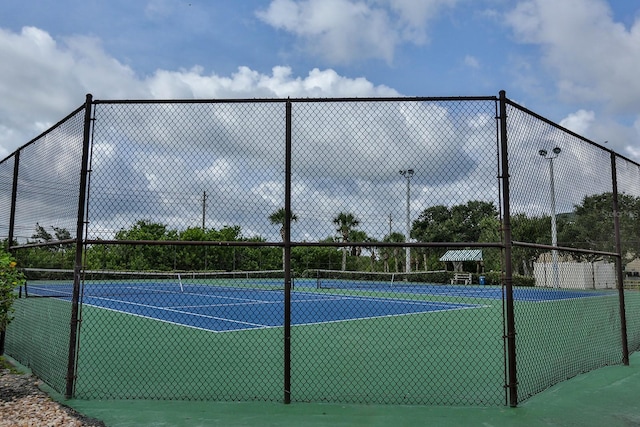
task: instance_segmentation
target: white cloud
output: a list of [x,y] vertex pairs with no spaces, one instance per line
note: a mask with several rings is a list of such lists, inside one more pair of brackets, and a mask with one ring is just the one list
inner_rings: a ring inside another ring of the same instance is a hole
[[563,125],[580,134],[597,142],[609,141],[608,147],[634,159],[639,159],[637,146],[640,136],[640,129],[628,125],[613,116],[626,117],[626,122],[640,121],[640,80],[637,76],[640,65],[640,14],[629,20],[627,26],[615,21],[609,4],[603,0],[525,0],[520,2],[505,17],[518,42],[537,46],[542,56],[541,61],[536,57],[529,58],[529,67],[520,67],[519,72],[521,81],[519,86],[532,93],[542,90],[538,77],[541,71],[535,64],[538,60],[544,67],[543,72],[554,81],[558,99],[562,104],[579,105],[589,104],[593,111],[580,110],[569,115],[562,121]]
[[605,102],[609,108],[615,111],[631,111],[640,109],[640,81],[637,77],[637,71],[640,67],[640,16],[627,29],[623,24],[614,21],[610,7],[604,0],[526,0],[519,3],[506,17],[506,21],[512,28],[519,41],[540,46],[544,65],[555,77],[557,88],[562,98],[573,103],[598,102]]
[[593,111],[582,109],[568,115],[559,122],[560,125],[603,146],[632,159],[640,159],[639,152],[637,148],[640,137],[640,128],[637,123],[640,123],[640,117],[636,120],[636,126],[626,126],[612,119],[611,117],[600,115]]
[[[172,118],[169,106],[160,105],[152,112],[133,106],[125,112],[100,103],[96,115],[98,125],[95,132],[92,185],[95,190],[92,207],[94,233],[112,233],[123,226],[129,226],[131,218],[157,218],[178,226],[178,221],[197,223],[199,200],[204,188],[216,199],[215,226],[240,223],[248,229],[264,231],[272,228],[265,219],[264,229],[251,222],[267,211],[281,207],[272,198],[255,197],[262,183],[281,182],[282,147],[276,144],[282,141],[282,109],[255,104],[213,109],[208,124],[196,116],[196,107],[189,116]],[[376,86],[363,77],[348,78],[331,69],[313,69],[305,76],[296,76],[290,67],[275,66],[269,75],[242,66],[232,75],[205,74],[202,67],[174,71],[158,70],[151,75],[141,77],[106,53],[98,40],[85,37],[72,37],[56,40],[43,30],[30,27],[19,33],[0,30],[0,92],[5,102],[0,104],[0,156],[4,157],[61,119],[83,103],[85,93],[93,93],[95,99],[217,98],[356,97],[398,96],[397,91],[385,86]],[[164,172],[169,169],[182,168],[188,163],[193,169],[192,174],[176,178]],[[176,141],[195,141],[186,153],[175,153]],[[30,235],[35,219],[24,216],[24,235]],[[58,208],[52,204],[41,210],[40,218],[49,218],[48,213]],[[130,120],[133,125],[129,127],[110,126],[113,121]],[[119,185],[106,179],[106,175],[122,177]],[[317,162],[326,160],[326,154],[320,150]],[[179,125],[180,120],[191,123],[191,127]],[[202,148],[194,144],[198,141],[206,141]],[[240,171],[257,171],[250,176]],[[345,133],[339,141],[350,140]],[[56,218],[67,218],[73,217],[60,214]],[[271,143],[255,144],[265,140]],[[262,125],[254,126],[257,119]],[[142,134],[134,135],[136,129]]]
[[475,69],[479,68],[480,64],[479,60],[475,57],[471,55],[466,55],[464,58],[464,64],[469,67]]
[[171,15],[173,8],[171,3],[167,0],[149,0],[145,7],[144,13],[147,18],[151,20],[161,20]]
[[83,103],[86,93],[92,93],[95,99],[224,98],[309,97],[398,96],[397,91],[382,85],[376,86],[363,77],[351,78],[343,76],[330,69],[312,69],[306,77],[294,76],[290,67],[274,67],[270,76],[242,66],[231,76],[206,75],[200,66],[176,71],[158,70],[151,76],[141,77],[104,51],[99,40],[80,36],[68,37],[58,41],[42,30],[34,27],[25,27],[19,34],[0,28],[0,97],[3,101],[0,105],[0,158],[4,158],[17,148],[48,128]]
[[342,76],[330,69],[324,70],[312,69],[305,78],[295,77],[290,67],[278,66],[273,68],[271,76],[263,74],[242,65],[237,72],[228,77],[213,74],[204,76],[202,67],[195,67],[190,70],[172,71],[159,70],[151,77],[146,82],[154,98],[178,99],[185,98],[238,98],[242,97],[255,98],[314,97],[382,96],[398,96],[398,92],[383,85],[375,86],[364,78],[350,78]]
[[4,157],[19,146],[23,144],[81,105],[87,92],[113,97],[135,97],[144,93],[137,82],[132,70],[116,61],[105,53],[97,40],[84,37],[68,38],[60,44],[46,32],[35,27],[24,27],[19,34],[0,29],[0,97],[3,101],[0,105],[0,158]]
[[560,125],[578,134],[583,135],[587,135],[595,119],[595,113],[592,111],[580,110],[576,112],[569,115],[564,119],[560,123]]
[[257,13],[258,17],[271,26],[292,33],[303,41],[304,49],[335,63],[343,64],[366,59],[381,59],[389,63],[393,61],[395,50],[399,44],[406,42],[420,45],[427,42],[427,24],[442,8],[454,6],[458,0],[431,0],[425,1],[403,0],[373,0],[365,1],[343,0],[272,0],[268,8]]
[[301,2],[290,0],[274,0],[266,11],[257,13],[259,17],[276,28],[283,29],[300,37],[305,41],[305,49],[322,56],[334,63],[347,63],[354,60],[374,58],[392,62],[394,49],[399,36],[392,26],[386,13],[379,9],[375,9],[362,2],[354,2],[347,0],[309,0]]
[[459,0],[423,0],[419,1],[411,0],[381,0],[377,2],[383,4],[388,3],[390,8],[400,16],[400,24],[404,27],[406,38],[417,43],[425,42],[426,35],[425,32],[427,23],[438,15],[442,9],[455,7]]

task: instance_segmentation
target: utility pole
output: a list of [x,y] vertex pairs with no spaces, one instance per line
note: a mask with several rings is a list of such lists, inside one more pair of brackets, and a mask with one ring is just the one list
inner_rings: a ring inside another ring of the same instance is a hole
[[202,230],[205,231],[205,227],[206,209],[206,200],[207,198],[206,191],[203,191],[202,204]]

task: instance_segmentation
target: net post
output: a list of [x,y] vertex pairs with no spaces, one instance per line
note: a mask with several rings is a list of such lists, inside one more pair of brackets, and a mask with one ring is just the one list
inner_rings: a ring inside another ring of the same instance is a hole
[[85,104],[84,128],[78,203],[74,266],[73,289],[68,356],[65,395],[67,399],[72,398],[74,393],[76,374],[76,355],[78,343],[79,323],[79,307],[81,274],[82,270],[83,242],[85,215],[85,209],[87,193],[89,150],[91,126],[91,111],[93,100],[91,94],[87,94]]
[[177,275],[180,291],[182,293],[184,293],[184,289],[180,273],[177,273]]

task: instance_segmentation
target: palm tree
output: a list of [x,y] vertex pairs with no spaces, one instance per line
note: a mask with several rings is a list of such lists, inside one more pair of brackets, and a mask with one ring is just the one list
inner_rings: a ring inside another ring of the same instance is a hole
[[[369,238],[365,231],[358,230],[351,230],[349,237],[350,242],[357,242],[361,243],[368,242]],[[362,255],[363,246],[353,246],[351,249],[351,255],[358,257]]]
[[375,271],[375,262],[377,258],[376,252],[377,248],[374,244],[378,241],[375,238],[367,236],[366,240],[365,241],[370,244],[364,248],[370,251],[370,269],[372,272]]
[[389,252],[388,248],[384,247],[383,247],[381,251],[380,250],[382,261],[383,259],[383,267],[384,265],[383,271],[386,273],[390,272],[389,271]]
[[[280,233],[283,243],[285,239],[285,228],[286,212],[283,207],[275,212],[270,215],[269,218],[270,222],[275,225],[280,225]],[[298,218],[292,211],[290,217],[290,222],[296,222]],[[285,263],[285,250],[283,247],[282,262],[283,269],[284,269]]]
[[[361,223],[359,221],[352,213],[341,212],[333,219],[333,223],[338,226],[337,230],[340,234],[342,238],[342,242],[345,243],[349,241],[349,235],[353,229]],[[346,261],[348,248],[345,246],[341,249],[343,250],[342,265],[342,271],[346,271]]]
[[[405,235],[401,233],[396,232],[392,232],[392,233],[384,237],[383,241],[386,242],[398,243],[405,242]],[[393,246],[393,257],[395,265],[395,272],[399,272],[399,251],[400,247],[396,246]]]

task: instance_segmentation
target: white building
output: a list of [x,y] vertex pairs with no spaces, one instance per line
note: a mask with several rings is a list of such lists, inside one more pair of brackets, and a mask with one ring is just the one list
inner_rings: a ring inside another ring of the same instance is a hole
[[602,261],[598,261],[590,263],[586,262],[563,261],[557,263],[557,274],[553,262],[534,262],[534,270],[535,286],[544,287],[557,287],[567,289],[616,289],[616,277],[615,264]]

